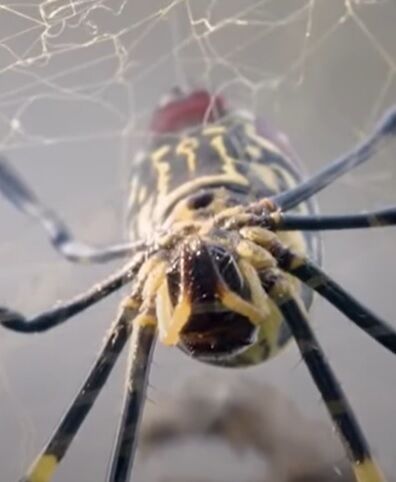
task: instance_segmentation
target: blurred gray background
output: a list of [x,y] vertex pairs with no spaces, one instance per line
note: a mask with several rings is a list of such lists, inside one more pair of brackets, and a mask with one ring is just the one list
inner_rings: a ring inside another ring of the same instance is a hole
[[[314,171],[358,141],[383,111],[396,101],[396,3],[392,0],[256,0],[183,0],[124,0],[73,2],[62,0],[22,3],[11,0],[0,7],[0,149],[33,186],[47,204],[57,209],[81,239],[102,243],[124,238],[123,220],[133,153],[147,138],[147,120],[159,97],[175,84],[186,83],[224,93],[232,105],[244,107],[269,120],[287,133],[309,172]],[[20,336],[0,329],[0,452],[1,482],[16,481],[47,439],[86,375],[123,295],[119,293],[53,331],[39,336]],[[396,359],[361,333],[325,301],[316,299],[311,315],[317,334],[353,405],[375,453],[389,474],[395,471],[396,413]],[[0,302],[31,314],[75,294],[112,272],[118,266],[71,266],[52,251],[39,227],[0,201]],[[396,229],[386,229],[324,234],[325,269],[357,297],[396,326],[394,305]],[[104,480],[122,398],[124,357],[71,448],[55,480],[89,482]],[[396,203],[396,141],[393,147],[318,196],[324,213],[355,212]],[[327,421],[327,415],[294,345],[289,347],[277,359],[243,372],[247,376],[275,384],[308,415]],[[205,468],[196,452],[176,451],[149,464],[137,463],[135,480],[153,480],[156,473],[171,474],[186,468],[191,472],[203,470],[222,481],[234,475],[240,464],[226,450],[204,452]],[[150,379],[149,403],[161,409],[161,401],[182,381],[207,368],[176,350],[158,347]],[[224,376],[234,377],[238,374],[225,370]]]

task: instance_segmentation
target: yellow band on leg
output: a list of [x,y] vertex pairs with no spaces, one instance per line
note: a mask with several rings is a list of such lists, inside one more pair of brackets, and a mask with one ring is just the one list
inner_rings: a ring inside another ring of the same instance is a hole
[[54,474],[58,464],[58,460],[54,455],[50,454],[45,454],[38,459],[29,473],[26,478],[27,482],[49,482],[52,478]]
[[357,482],[386,482],[386,478],[377,464],[373,459],[367,459],[360,463],[355,463],[353,466],[353,470],[356,477]]

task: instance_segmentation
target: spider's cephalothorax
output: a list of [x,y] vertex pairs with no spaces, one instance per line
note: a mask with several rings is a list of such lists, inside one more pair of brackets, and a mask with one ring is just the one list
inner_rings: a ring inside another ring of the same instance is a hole
[[[195,92],[184,97],[179,91],[155,112],[152,123],[152,139],[149,151],[138,156],[138,167],[134,169],[131,184],[130,207],[131,230],[136,235],[156,236],[158,232],[166,233],[170,263],[164,283],[157,298],[157,316],[160,336],[162,341],[179,346],[186,352],[201,360],[216,364],[235,366],[259,363],[277,352],[290,339],[290,333],[274,303],[269,298],[261,285],[257,268],[248,257],[253,255],[244,251],[264,249],[258,245],[251,247],[247,239],[235,228],[229,227],[248,214],[248,206],[296,185],[300,179],[292,152],[285,138],[237,111],[227,111],[223,98],[212,98],[205,92]],[[307,233],[279,233],[279,240],[300,253],[308,253],[317,260],[320,256],[317,239]],[[308,309],[312,300],[311,292],[290,278],[293,288],[299,291]],[[312,201],[299,205],[300,212],[314,212]],[[181,299],[184,304],[183,319],[179,316]],[[228,306],[221,298],[226,291]],[[276,267],[276,261],[271,258],[271,267]],[[243,310],[251,310],[250,319]],[[238,308],[236,298],[244,306]]]

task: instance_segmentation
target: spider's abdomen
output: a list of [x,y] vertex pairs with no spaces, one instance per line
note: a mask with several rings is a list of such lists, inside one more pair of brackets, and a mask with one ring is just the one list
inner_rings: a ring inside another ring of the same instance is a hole
[[[132,237],[139,237],[149,234],[156,227],[164,223],[179,202],[205,190],[220,188],[226,189],[238,203],[246,204],[283,191],[297,184],[301,178],[292,158],[292,153],[285,139],[279,134],[272,131],[265,125],[237,111],[227,111],[221,98],[211,98],[207,92],[196,91],[185,97],[178,98],[157,109],[153,115],[151,141],[146,151],[139,154],[135,160],[131,179],[128,212],[130,232]],[[184,217],[188,219],[192,216],[184,209]]]

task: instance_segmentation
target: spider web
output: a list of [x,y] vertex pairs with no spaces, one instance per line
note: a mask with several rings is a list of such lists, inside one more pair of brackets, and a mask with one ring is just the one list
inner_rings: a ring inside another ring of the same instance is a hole
[[[147,120],[160,96],[176,84],[188,88],[201,87],[223,94],[231,104],[252,111],[288,133],[308,172],[315,170],[358,141],[383,111],[396,101],[396,4],[391,0],[198,0],[147,0],[139,2],[127,0],[25,1],[0,3],[0,150],[34,186],[41,198],[60,212],[80,238],[105,243],[123,237],[122,222],[133,153],[147,140]],[[30,338],[1,331],[0,416],[3,435],[0,440],[0,462],[3,480],[16,480],[51,432],[80,383],[115,312],[114,298],[49,334]],[[326,305],[318,300],[312,314],[321,340],[352,401],[372,445],[388,470],[395,470],[392,447],[396,438],[396,425],[389,422],[395,392],[388,382],[396,377],[392,360]],[[70,267],[50,250],[36,225],[0,202],[1,303],[32,313],[74,294],[108,273],[111,267]],[[394,312],[392,299],[395,229],[385,231],[325,234],[326,269],[361,299],[392,322]],[[122,369],[117,371],[74,444],[57,480],[102,480],[106,469],[106,455],[98,459],[98,454],[108,454],[121,395]],[[395,203],[395,178],[394,151],[389,151],[326,190],[319,198],[323,212],[352,212]],[[293,347],[271,362],[251,370],[252,376],[269,380],[289,394],[302,408],[325,419],[326,415]],[[161,397],[175,380],[201,367],[174,350],[158,350],[152,376],[152,398],[160,408]]]

